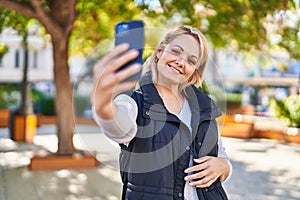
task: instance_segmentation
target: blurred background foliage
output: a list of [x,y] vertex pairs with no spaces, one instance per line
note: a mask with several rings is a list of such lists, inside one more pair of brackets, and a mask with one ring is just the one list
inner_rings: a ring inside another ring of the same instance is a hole
[[8,52],[8,49],[6,45],[2,44],[0,44],[0,61],[4,55]]
[[21,96],[20,88],[18,86],[11,84],[7,84],[3,85],[0,85],[0,109],[14,109],[19,106],[20,102]]
[[[287,26],[285,21],[294,19],[287,19],[292,15],[289,13],[296,13],[299,6],[299,2],[290,0],[279,1],[275,0],[265,1],[256,0],[232,1],[219,1],[215,0],[193,1],[180,0],[174,1],[164,0],[156,1],[136,0],[114,1],[110,0],[98,1],[79,0],[77,4],[77,9],[78,15],[71,38],[70,47],[71,54],[77,54],[86,55],[100,42],[113,36],[113,29],[115,24],[120,21],[139,19],[144,20],[147,26],[172,28],[181,24],[186,24],[194,26],[198,28],[208,37],[214,48],[224,47],[239,50],[269,52],[272,45],[279,46],[286,49],[291,53],[292,57],[299,57],[298,52],[288,44],[292,42],[299,45],[299,19],[297,19],[293,26]],[[271,37],[282,36],[275,43],[270,41]]]
[[[287,50],[293,58],[299,58],[299,33],[300,22],[299,17],[299,1],[295,0],[285,0],[281,1],[273,0],[266,1],[254,0],[244,0],[222,1],[212,0],[194,1],[178,0],[174,1],[166,0],[126,0],[122,1],[104,0],[100,1],[96,0],[78,0],[76,5],[77,17],[75,22],[73,31],[70,37],[69,50],[69,55],[78,55],[87,56],[100,42],[113,36],[114,26],[117,22],[137,19],[145,21],[146,27],[159,27],[172,28],[181,24],[186,24],[194,26],[200,29],[209,39],[213,48],[226,48],[235,50],[258,51],[268,53],[271,48],[279,47]],[[20,32],[24,29],[23,25],[33,24],[38,25],[36,21],[17,14],[15,12],[0,8],[0,31],[5,27],[12,27]],[[42,26],[39,26],[38,31],[40,35],[47,35]]]
[[[21,86],[18,84],[3,84],[1,85],[0,86],[0,109],[9,109],[14,111],[20,106],[21,102]],[[35,114],[40,114],[48,116],[52,116],[55,115],[55,108],[54,110],[55,99],[53,95],[47,95],[44,93],[40,91],[33,88],[32,90],[31,97],[34,109]],[[82,95],[76,94],[75,92],[74,97],[74,105],[76,113],[75,112],[76,116],[84,116],[84,111],[88,108],[90,107],[90,101],[89,97]]]
[[141,8],[137,6],[135,2],[131,0],[117,1],[107,0],[103,1],[89,0],[79,0],[76,7],[78,16],[74,26],[74,29],[70,38],[70,54],[82,55],[85,56],[91,52],[100,42],[113,36],[114,26],[117,22],[138,19],[142,19],[142,12]]
[[274,98],[270,100],[270,106],[271,112],[273,116],[283,120],[284,121],[285,121],[288,127],[293,127],[300,128],[300,95],[291,95],[286,98],[282,100],[279,100]]

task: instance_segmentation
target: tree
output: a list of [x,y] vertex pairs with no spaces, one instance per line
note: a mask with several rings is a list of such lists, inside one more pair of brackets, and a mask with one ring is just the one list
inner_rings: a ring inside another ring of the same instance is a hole
[[[87,34],[91,26],[86,26],[79,21],[76,25],[75,21],[78,13],[79,19],[83,20],[92,17],[92,19],[110,19],[113,15],[117,16],[119,13],[123,13],[123,16],[127,15],[126,19],[132,19],[132,10],[136,11],[135,7],[130,0],[122,2],[118,1],[114,2],[110,0],[102,1],[101,2],[94,0],[79,0],[81,1],[71,0],[67,1],[63,0],[0,0],[0,7],[13,11],[18,14],[35,19],[43,26],[51,38],[53,48],[54,70],[54,81],[56,90],[55,97],[55,107],[57,118],[57,123],[58,149],[57,154],[73,154],[75,150],[73,143],[74,125],[74,115],[72,111],[72,85],[70,79],[68,60],[68,54],[70,42],[69,40],[75,25],[79,27],[85,27],[85,30],[77,30]],[[102,6],[108,9],[105,16],[101,16],[99,12]],[[98,23],[102,26],[103,30],[107,21],[102,23],[100,21],[94,20],[94,26]],[[95,33],[101,36],[104,32],[99,31]],[[83,34],[82,38],[85,38],[86,34]],[[112,5],[118,3],[116,7]]]
[[219,1],[215,0],[193,1],[189,3],[185,0],[172,1],[160,0],[161,7],[155,10],[150,10],[149,15],[152,16],[164,16],[164,19],[168,25],[172,26],[184,23],[197,27],[209,38],[212,43],[214,48],[222,47],[233,48],[236,50],[247,50],[245,51],[261,50],[265,51],[269,44],[267,31],[265,25],[265,21],[268,15],[271,15],[280,10],[286,10],[292,0],[276,1],[277,0],[263,1],[256,0],[234,1]]
[[22,39],[22,44],[25,50],[24,55],[24,64],[22,81],[21,98],[21,104],[18,113],[25,116],[29,114],[32,114],[33,110],[33,108],[31,100],[31,89],[30,84],[28,81],[28,48],[28,41],[27,43],[28,35],[28,28],[30,25],[32,21],[32,19],[25,17],[21,15],[15,15],[17,14],[13,11],[9,10],[4,10],[0,8],[1,13],[0,18],[1,23],[0,24],[0,32],[1,32],[6,28],[13,28],[18,34]]
[[300,2],[298,1],[291,1],[287,3],[286,10],[279,10],[269,17],[269,23],[272,27],[272,29],[269,34],[270,34],[272,38],[276,38],[273,42],[274,44],[279,46],[287,50],[292,58],[299,59],[300,59],[300,54],[299,50],[300,46],[300,18],[299,14],[300,6]]
[[87,56],[98,44],[106,39],[113,37],[114,31],[114,27],[117,22],[138,19],[145,19],[145,17],[141,11],[141,7],[140,9],[133,0],[124,0],[120,1],[104,0],[100,1],[94,0],[95,1],[87,0],[80,0],[77,4],[77,18],[74,25],[74,30],[70,38],[70,54],[75,55]]
[[76,0],[70,0],[66,1],[62,0],[51,0],[47,1],[31,0],[18,1],[0,0],[1,7],[10,10],[12,10],[21,15],[38,20],[44,27],[51,37],[53,47],[54,71],[54,79],[56,90],[56,102],[55,107],[57,116],[58,144],[58,154],[71,154],[75,151],[72,139],[73,139],[74,123],[74,117],[72,111],[72,87],[70,79],[68,64],[68,52],[69,38],[73,28],[76,17],[76,12],[75,8],[76,4]]

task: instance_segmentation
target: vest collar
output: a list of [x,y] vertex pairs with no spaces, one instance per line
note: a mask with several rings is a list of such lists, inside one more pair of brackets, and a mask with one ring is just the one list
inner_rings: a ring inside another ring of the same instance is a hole
[[[187,99],[191,108],[193,121],[196,119],[203,120],[210,120],[219,117],[222,113],[211,98],[207,95],[194,86],[188,86],[185,90],[184,94],[186,99]],[[147,72],[142,78],[139,83],[144,97],[144,108],[153,110],[155,113],[159,113],[164,115],[163,119],[166,119],[166,114],[167,110],[157,90],[154,85],[152,80],[152,76],[151,72]],[[144,113],[147,115],[150,113]],[[170,113],[169,114],[176,116]],[[177,121],[179,120],[174,120]]]

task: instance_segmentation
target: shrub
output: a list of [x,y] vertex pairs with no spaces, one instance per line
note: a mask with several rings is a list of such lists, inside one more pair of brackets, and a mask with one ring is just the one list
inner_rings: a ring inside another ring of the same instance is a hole
[[48,116],[52,116],[55,115],[55,107],[54,105],[55,101],[53,96],[42,96],[39,103],[38,102],[38,107],[41,114]]
[[15,109],[19,107],[21,100],[21,95],[20,88],[17,86],[10,84],[6,84],[4,85],[0,85],[0,109]]
[[46,95],[42,92],[33,88],[32,90],[32,94],[31,99],[33,104],[34,110],[35,113],[39,113],[41,112],[40,107],[40,103],[43,98],[45,98]]
[[76,116],[82,116],[84,115],[84,111],[88,109],[90,109],[91,106],[90,99],[89,97],[76,94],[75,96],[74,94],[74,109]]
[[300,128],[300,95],[293,95],[289,96],[283,100],[278,100],[274,98],[273,97],[270,101],[270,105],[271,115],[280,119],[281,119],[288,124],[286,125],[290,127],[295,127]]
[[242,94],[238,93],[226,93],[226,103],[227,107],[233,106],[237,106],[237,107],[242,105]]

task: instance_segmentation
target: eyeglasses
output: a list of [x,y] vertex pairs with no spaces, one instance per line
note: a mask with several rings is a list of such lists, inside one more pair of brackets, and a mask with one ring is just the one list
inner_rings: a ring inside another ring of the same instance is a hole
[[164,50],[171,54],[177,57],[177,60],[181,61],[181,60],[185,62],[190,66],[191,66],[196,69],[197,67],[198,60],[197,59],[195,56],[185,55],[185,54],[183,50],[180,46],[176,45],[172,46],[169,46]]

